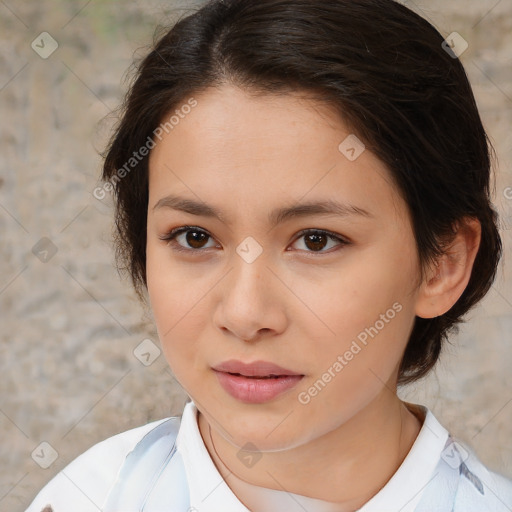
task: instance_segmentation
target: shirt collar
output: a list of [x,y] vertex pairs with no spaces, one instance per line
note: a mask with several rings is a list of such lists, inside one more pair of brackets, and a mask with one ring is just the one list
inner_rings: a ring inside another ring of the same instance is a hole
[[217,512],[221,510],[225,512],[251,512],[239,500],[226,483],[215,466],[201,436],[197,421],[197,408],[192,400],[185,405],[182,417],[181,426],[176,441],[177,450],[181,453],[184,463],[190,494],[190,510],[196,510],[200,512]]
[[405,404],[411,409],[421,412],[425,419],[418,435],[408,454],[398,469],[382,489],[357,512],[414,512],[422,496],[424,490],[427,486],[433,475],[449,435],[448,431],[441,425],[430,410],[424,406],[413,404]]
[[[413,404],[405,404],[411,409],[422,415],[424,420],[418,436],[406,457],[398,469],[382,489],[357,512],[414,512],[430,479],[439,461],[440,455],[445,446],[449,433],[437,420],[434,415],[427,407]],[[191,507],[196,507],[199,512],[217,512],[221,509],[225,512],[249,512],[228,486],[214,464],[201,436],[197,421],[197,408],[192,400],[185,405],[180,430],[175,443],[183,458],[189,486]],[[278,499],[290,499],[290,495],[311,500],[308,504],[313,505],[315,500],[279,490],[264,489],[270,498],[269,490]],[[318,510],[330,510],[319,506]],[[308,501],[301,500],[304,504]]]

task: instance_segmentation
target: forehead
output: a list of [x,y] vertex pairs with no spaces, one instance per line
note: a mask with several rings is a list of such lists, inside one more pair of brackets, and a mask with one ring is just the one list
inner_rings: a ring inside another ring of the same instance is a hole
[[338,200],[370,212],[378,212],[376,204],[383,208],[396,207],[399,199],[388,170],[380,160],[363,146],[354,146],[357,158],[347,158],[345,140],[354,145],[355,137],[337,114],[325,104],[301,94],[271,95],[254,96],[238,88],[226,86],[209,90],[193,98],[198,104],[185,115],[158,141],[150,156],[150,209],[166,194],[186,193],[187,197],[234,206],[236,210],[304,200]]

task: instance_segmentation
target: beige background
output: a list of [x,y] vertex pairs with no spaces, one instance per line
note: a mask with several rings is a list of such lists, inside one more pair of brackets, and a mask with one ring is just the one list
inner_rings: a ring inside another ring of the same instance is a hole
[[[126,87],[120,82],[136,50],[151,42],[155,24],[182,13],[178,7],[192,7],[202,2],[86,0],[74,1],[53,0],[27,1],[0,0],[0,262],[1,366],[0,389],[0,510],[23,511],[39,489],[64,466],[91,445],[111,435],[158,418],[180,413],[186,398],[161,356],[146,368],[134,355],[133,351],[146,337],[158,344],[154,330],[128,284],[120,281],[114,266],[110,240],[112,212],[108,201],[98,201],[90,194],[97,184],[100,166],[98,151],[103,148],[112,119],[106,116],[118,104]],[[512,2],[508,0],[419,1],[406,3],[432,20],[445,36],[456,30],[470,44],[462,59],[474,88],[484,122],[497,150],[500,164],[496,184],[496,204],[502,214],[502,231],[506,252],[497,281],[483,304],[474,310],[430,378],[402,392],[407,399],[428,405],[451,432],[472,445],[487,466],[512,478],[512,275],[510,270],[512,215],[512,199],[505,198],[505,187],[512,187]],[[45,30],[58,42],[58,50],[44,60],[31,47],[31,43]],[[30,453],[49,454],[39,443],[48,442],[59,454],[47,470],[36,464]],[[49,249],[46,263],[34,255],[33,248],[45,236],[52,241],[40,250]]]

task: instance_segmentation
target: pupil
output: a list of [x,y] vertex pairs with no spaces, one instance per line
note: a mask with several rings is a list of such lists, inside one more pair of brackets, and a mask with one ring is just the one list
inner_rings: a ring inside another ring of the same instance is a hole
[[[325,245],[326,239],[326,235],[322,234],[310,234],[306,236],[306,245],[311,249],[321,249],[326,246]],[[313,246],[308,245],[308,242],[313,244]]]
[[[204,242],[208,235],[205,234],[205,233],[193,231],[189,231],[186,236],[187,243],[192,247],[197,248],[201,248],[201,242]],[[196,240],[198,239],[191,236],[194,235],[199,238],[203,237],[202,238],[202,240]]]

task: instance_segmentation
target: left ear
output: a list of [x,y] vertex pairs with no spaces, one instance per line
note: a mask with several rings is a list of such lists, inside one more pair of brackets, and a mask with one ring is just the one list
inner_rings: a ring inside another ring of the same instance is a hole
[[425,279],[420,287],[415,310],[417,316],[424,318],[434,318],[447,312],[457,301],[464,291],[469,281],[475,258],[480,244],[481,234],[481,225],[477,219],[467,217],[456,223],[456,233],[455,237],[444,253],[429,270]]

